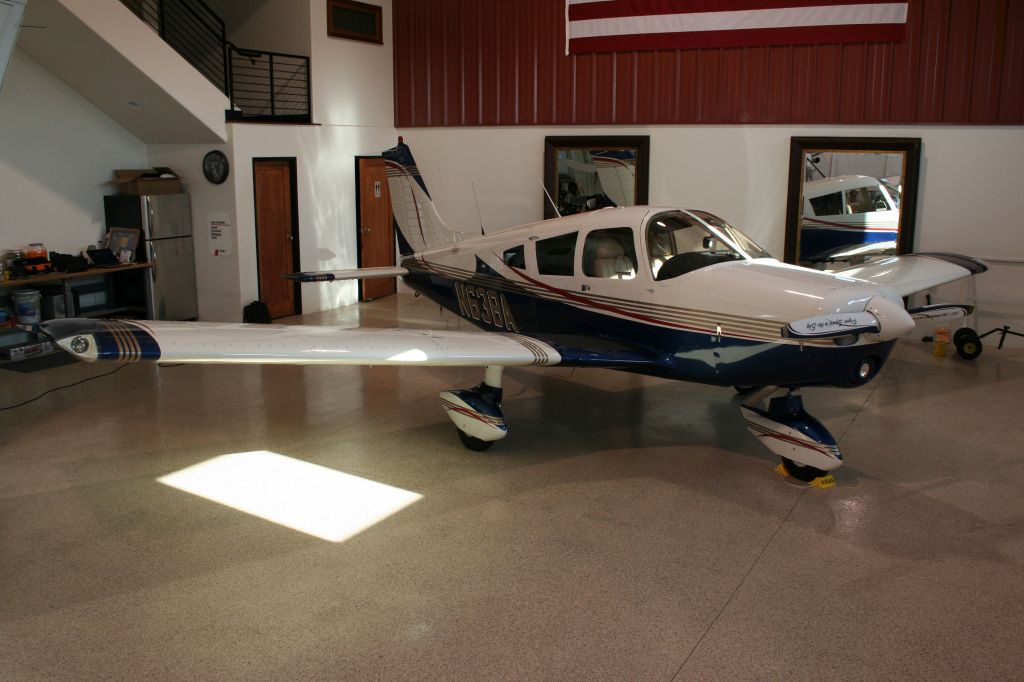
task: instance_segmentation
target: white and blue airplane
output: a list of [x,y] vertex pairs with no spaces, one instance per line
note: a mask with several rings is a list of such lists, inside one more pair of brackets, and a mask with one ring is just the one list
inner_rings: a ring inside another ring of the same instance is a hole
[[[124,362],[329,364],[344,365],[475,366],[483,369],[483,381],[474,387],[441,391],[440,401],[466,447],[481,451],[507,435],[508,427],[502,408],[502,375],[506,367],[597,367],[740,389],[748,395],[741,407],[749,431],[783,460],[784,472],[803,482],[820,480],[843,463],[839,447],[826,428],[804,410],[799,390],[808,386],[859,387],[876,377],[898,338],[914,330],[917,319],[960,316],[971,312],[968,306],[931,306],[907,311],[903,296],[986,271],[986,265],[969,257],[939,253],[896,256],[841,272],[829,273],[781,263],[736,228],[706,211],[654,206],[615,207],[529,224],[488,235],[467,237],[449,228],[440,218],[408,148],[400,137],[397,147],[384,151],[401,258],[397,267],[289,274],[304,283],[375,277],[401,277],[406,284],[481,329],[477,331],[375,329],[223,323],[74,319],[47,321],[41,327],[59,346],[82,360]],[[954,339],[963,355],[981,351],[976,334],[964,327]]]

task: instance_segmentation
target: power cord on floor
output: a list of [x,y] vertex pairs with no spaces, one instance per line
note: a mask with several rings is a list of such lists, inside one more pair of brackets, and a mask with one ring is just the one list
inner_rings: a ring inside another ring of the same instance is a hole
[[127,364],[123,364],[108,372],[88,377],[72,383],[52,388],[34,397],[19,403],[3,407],[0,407],[0,411],[5,411],[14,409],[31,403],[42,398],[50,393],[82,384],[92,380],[112,375],[128,366]]

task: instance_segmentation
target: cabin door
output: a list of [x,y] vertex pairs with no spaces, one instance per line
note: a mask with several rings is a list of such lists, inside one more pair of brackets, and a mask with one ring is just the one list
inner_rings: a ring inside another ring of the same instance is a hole
[[[395,266],[395,241],[392,210],[384,160],[379,157],[357,158],[358,233],[357,238],[360,268]],[[360,301],[368,301],[396,293],[396,283],[394,278],[384,278],[372,278],[360,280]]]
[[[576,272],[578,281],[577,288],[582,294],[594,297],[597,303],[617,308],[620,302],[628,304],[640,300],[641,283],[635,237],[631,227],[596,229],[581,234],[578,249]],[[626,305],[628,310],[635,312],[635,306]]]
[[286,274],[299,271],[299,243],[295,159],[253,159],[259,299],[267,305],[271,318],[278,318],[301,313],[301,298],[298,284],[282,278]]

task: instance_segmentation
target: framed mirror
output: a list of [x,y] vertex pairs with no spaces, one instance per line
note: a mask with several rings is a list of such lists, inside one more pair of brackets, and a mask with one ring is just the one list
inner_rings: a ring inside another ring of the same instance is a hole
[[920,160],[920,138],[792,137],[791,141],[784,261],[821,269],[828,269],[859,264],[885,256],[910,252],[913,248]]
[[649,136],[574,136],[552,137],[545,137],[544,174],[544,186],[551,199],[544,198],[544,219],[557,217],[551,201],[557,204],[559,213],[564,216],[611,206],[645,205],[648,200]]

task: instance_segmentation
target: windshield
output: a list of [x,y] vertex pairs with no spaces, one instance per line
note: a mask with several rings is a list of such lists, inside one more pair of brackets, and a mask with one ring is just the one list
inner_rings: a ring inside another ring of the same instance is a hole
[[742,253],[747,257],[752,259],[761,258],[771,258],[770,253],[739,230],[715,215],[702,211],[692,211],[692,213],[712,227],[723,233],[724,237],[730,241]]
[[655,280],[664,281],[706,266],[728,261],[770,257],[766,251],[740,232],[712,214],[698,211],[688,212],[673,211],[655,215],[648,223],[647,242],[651,268]]

